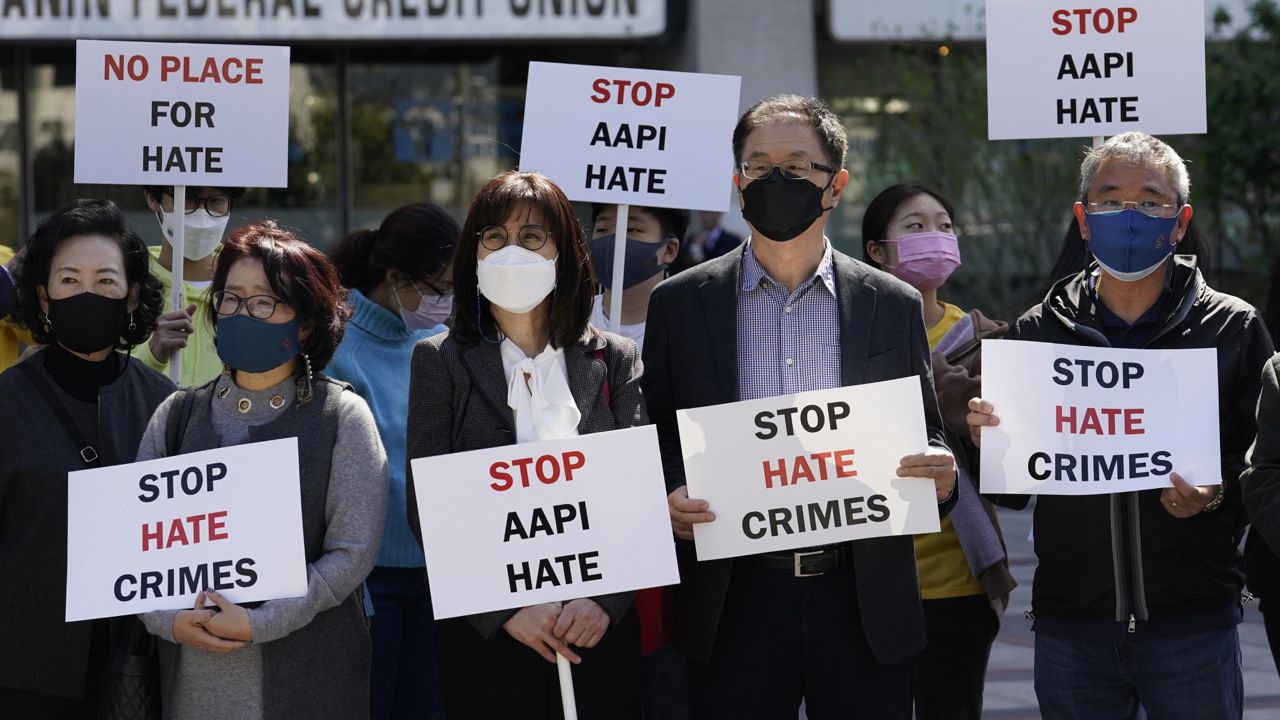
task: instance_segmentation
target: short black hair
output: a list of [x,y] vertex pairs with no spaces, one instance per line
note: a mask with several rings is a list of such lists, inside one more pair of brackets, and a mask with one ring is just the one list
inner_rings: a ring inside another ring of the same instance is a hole
[[890,186],[881,191],[867,206],[863,216],[862,229],[863,260],[877,269],[882,269],[867,250],[868,243],[886,240],[888,228],[899,207],[905,202],[919,195],[929,195],[939,202],[954,222],[955,213],[951,202],[939,192],[918,182],[909,182]]
[[142,238],[127,226],[121,209],[112,200],[80,199],[55,211],[38,226],[23,248],[14,278],[19,300],[13,315],[15,321],[29,330],[37,344],[50,344],[53,340],[41,311],[38,289],[49,282],[53,258],[63,241],[74,237],[95,235],[104,236],[116,241],[122,253],[127,287],[131,289],[136,284],[139,290],[137,307],[132,312],[132,323],[123,327],[114,347],[119,350],[127,350],[146,341],[152,333],[164,307],[163,285],[150,271],[150,255]]
[[[689,226],[691,222],[691,215],[689,211],[684,209],[666,208],[632,205],[628,211],[632,213],[645,213],[651,215],[658,223],[664,239],[668,237],[674,237],[683,244]],[[591,203],[591,221],[593,225],[603,211],[616,205],[605,203]]]
[[740,168],[746,139],[752,131],[764,125],[794,122],[810,126],[815,132],[829,161],[839,168],[843,168],[848,146],[847,134],[839,118],[820,99],[792,94],[771,97],[754,105],[741,116],[734,130],[732,138],[735,172]]

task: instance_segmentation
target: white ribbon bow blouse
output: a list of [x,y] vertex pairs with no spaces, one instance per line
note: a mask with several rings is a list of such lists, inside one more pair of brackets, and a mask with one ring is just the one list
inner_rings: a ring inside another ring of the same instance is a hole
[[501,344],[500,348],[508,384],[508,404],[513,411],[517,442],[575,437],[581,416],[568,384],[567,369],[563,348],[553,348],[549,345],[534,358],[530,359],[515,343],[506,338]]

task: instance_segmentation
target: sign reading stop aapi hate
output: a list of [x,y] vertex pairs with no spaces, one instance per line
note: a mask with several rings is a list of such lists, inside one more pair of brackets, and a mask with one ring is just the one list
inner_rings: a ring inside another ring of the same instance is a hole
[[543,441],[416,459],[411,464],[435,617],[446,618],[673,584],[679,581],[656,433],[651,425],[557,440]]
[[1135,350],[1002,340],[983,342],[983,398],[992,404],[1001,424],[982,428],[981,485],[982,493],[1060,495],[1107,494],[1170,487],[1172,471],[1196,486],[1221,483],[1217,358],[1215,349]]
[[287,182],[289,47],[185,44],[78,40],[77,45],[74,179],[76,183],[153,185],[285,187]]
[[551,178],[575,201],[720,211],[729,209],[729,184],[733,161],[729,142],[738,117],[741,77],[732,76],[535,62],[529,68],[521,150],[520,170],[539,172]]
[[990,140],[1102,136],[1137,130],[1155,134],[1201,134],[1206,132],[1204,0],[986,0],[989,136]]
[[725,558],[885,536],[937,532],[940,526],[933,480],[896,477],[901,458],[924,451],[928,441],[918,377],[909,378],[677,411],[677,416],[689,496],[707,501],[717,520],[693,526],[698,560]]
[[290,438],[228,447],[129,464],[68,473],[67,622],[151,611],[190,608],[200,590],[215,590],[237,604],[305,595],[307,579],[301,512],[297,440]]

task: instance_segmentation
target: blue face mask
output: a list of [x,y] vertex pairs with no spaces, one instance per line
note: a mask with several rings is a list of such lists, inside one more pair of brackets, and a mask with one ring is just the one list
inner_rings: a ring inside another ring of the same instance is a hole
[[238,314],[228,317],[219,317],[216,324],[217,339],[216,347],[219,358],[233,369],[253,373],[262,373],[279,367],[298,355],[300,351],[299,324],[295,318],[284,323],[274,324],[244,315]]
[[1116,279],[1130,282],[1139,280],[1151,274],[1175,251],[1173,234],[1178,222],[1178,216],[1167,218],[1153,218],[1132,208],[1114,212],[1086,213],[1086,223],[1090,236],[1087,246],[1102,268]]
[[[668,268],[667,264],[657,262],[657,253],[666,246],[666,242],[653,243],[627,238],[625,246],[625,261],[623,283],[623,291],[653,277],[657,273]],[[612,277],[615,242],[615,234],[611,233],[592,239],[590,245],[590,252],[597,279],[603,287],[612,289],[614,285]]]

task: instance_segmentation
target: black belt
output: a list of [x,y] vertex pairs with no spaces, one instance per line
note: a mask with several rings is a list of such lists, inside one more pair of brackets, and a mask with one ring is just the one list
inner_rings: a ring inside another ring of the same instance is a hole
[[846,545],[836,545],[818,549],[803,551],[766,553],[743,557],[742,559],[752,565],[773,570],[791,573],[796,577],[808,577],[819,576],[851,565],[851,549]]

